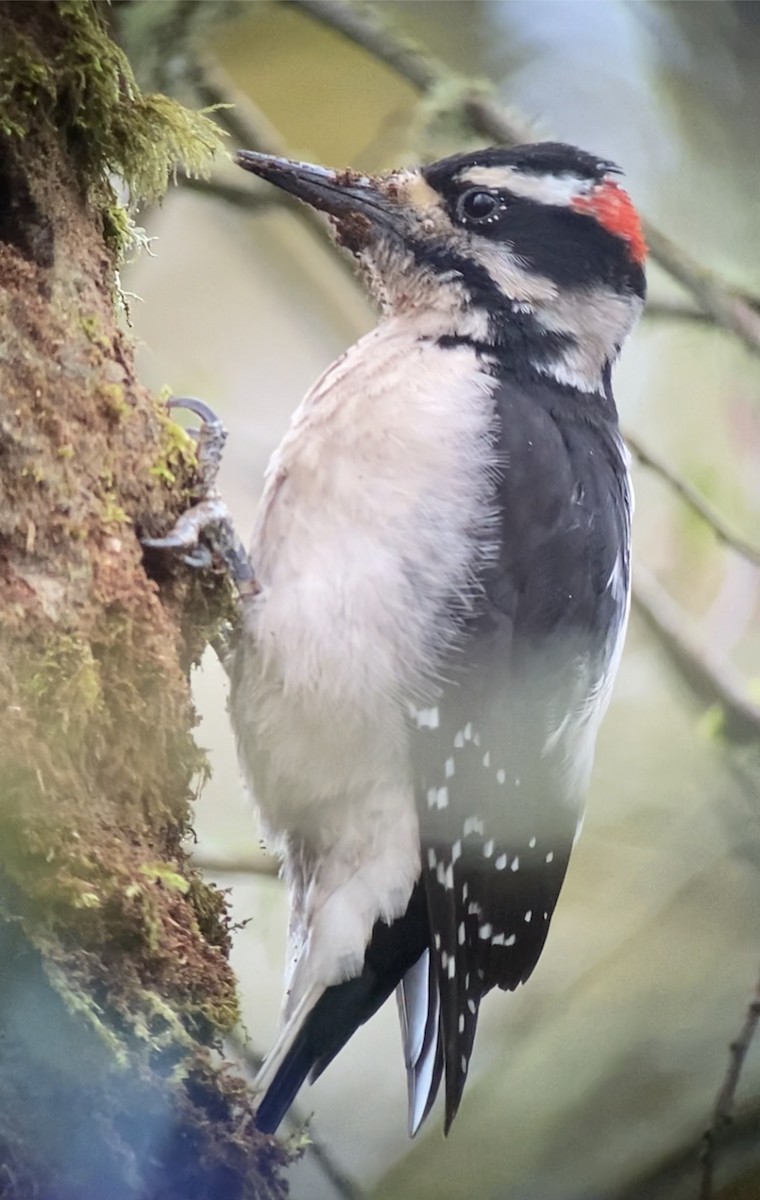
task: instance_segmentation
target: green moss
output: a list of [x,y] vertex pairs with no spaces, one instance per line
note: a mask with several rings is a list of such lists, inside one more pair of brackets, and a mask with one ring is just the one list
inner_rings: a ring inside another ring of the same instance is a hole
[[155,411],[161,426],[161,447],[159,455],[150,468],[151,475],[170,485],[174,484],[178,478],[186,478],[194,473],[197,466],[197,456],[195,443],[188,433],[168,415],[165,405],[165,399],[163,395],[156,400]]
[[44,44],[44,55],[35,37],[35,23],[31,19],[23,32],[16,27],[0,59],[0,131],[12,138],[27,137],[41,122],[59,131],[66,141],[67,158],[73,165],[83,191],[102,218],[105,240],[119,262],[132,244],[132,228],[129,217],[118,202],[109,180],[113,174],[121,178],[129,191],[130,206],[160,200],[178,169],[192,175],[207,173],[212,158],[222,145],[222,134],[210,118],[160,94],[142,94],[125,53],[110,39],[103,18],[93,0],[58,0],[57,15],[61,25],[59,49]]
[[183,895],[187,894],[190,889],[189,881],[168,863],[150,863],[140,866],[140,873],[144,875],[149,879],[162,885]]
[[79,319],[82,330],[89,341],[94,345],[106,351],[110,350],[111,346],[109,338],[104,334],[99,318],[95,315],[81,315]]
[[132,410],[126,400],[124,386],[114,383],[104,383],[99,386],[99,392],[104,408],[114,421],[121,421],[130,415]]
[[50,730],[56,729],[62,737],[76,741],[84,735],[88,724],[101,707],[102,695],[99,664],[94,659],[90,645],[83,639],[72,635],[60,634],[49,642],[38,658],[34,672],[21,682],[23,697]]
[[115,495],[112,491],[107,491],[104,497],[102,512],[102,520],[105,525],[121,525],[129,522],[129,518],[124,509],[118,502]]
[[118,1067],[125,1068],[129,1066],[130,1061],[127,1047],[123,1045],[117,1034],[103,1019],[103,1015],[98,1005],[92,996],[72,985],[67,973],[58,966],[54,959],[47,957],[42,958],[43,969],[51,985],[71,1015],[84,1021],[100,1042],[109,1053],[111,1062]]
[[23,34],[17,29],[13,29],[0,57],[0,133],[10,138],[26,137],[30,131],[29,115],[42,107],[52,106],[55,101],[55,84],[54,73],[47,62],[43,59],[32,38]]

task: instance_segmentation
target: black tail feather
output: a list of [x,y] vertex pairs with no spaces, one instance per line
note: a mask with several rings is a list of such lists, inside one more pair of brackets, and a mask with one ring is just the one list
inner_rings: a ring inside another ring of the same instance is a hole
[[365,1023],[381,1006],[428,946],[429,938],[426,898],[422,883],[415,885],[405,915],[389,925],[378,919],[365,955],[364,969],[360,976],[328,988],[308,1014],[291,1047],[258,1105],[257,1126],[262,1132],[274,1133],[290,1107],[306,1078],[313,1082],[331,1062],[361,1024]]

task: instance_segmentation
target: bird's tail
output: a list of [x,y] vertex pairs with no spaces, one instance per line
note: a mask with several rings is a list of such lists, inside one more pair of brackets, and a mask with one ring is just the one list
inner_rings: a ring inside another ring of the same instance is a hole
[[324,989],[314,986],[302,998],[283,1028],[254,1085],[262,1093],[257,1110],[257,1125],[264,1132],[275,1132],[306,1078],[313,1082],[331,1062],[360,1025],[372,1017],[423,954],[428,944],[427,907],[422,883],[417,882],[405,914],[388,925],[382,919],[376,922],[366,951],[362,974]]
[[393,986],[380,989],[374,972],[366,968],[361,976],[327,988],[317,999],[307,995],[287,1023],[254,1083],[263,1093],[257,1107],[256,1122],[261,1132],[274,1133],[292,1104],[301,1086],[308,1079],[313,1083],[343,1047],[358,1027],[372,1016],[388,996]]

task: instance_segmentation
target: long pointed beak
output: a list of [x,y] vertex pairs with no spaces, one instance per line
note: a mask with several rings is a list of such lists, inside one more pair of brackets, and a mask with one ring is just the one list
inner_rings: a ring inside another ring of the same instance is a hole
[[235,160],[238,165],[316,208],[336,218],[366,217],[374,224],[393,225],[393,210],[373,179],[356,173],[347,171],[337,172],[323,167],[256,152],[241,150],[236,153]]

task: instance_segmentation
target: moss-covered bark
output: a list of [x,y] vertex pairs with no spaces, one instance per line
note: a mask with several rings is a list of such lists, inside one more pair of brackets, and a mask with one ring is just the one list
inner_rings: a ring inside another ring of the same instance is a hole
[[213,140],[208,125],[161,98],[141,97],[89,0],[0,4],[0,781],[0,1195],[17,1200],[278,1197],[279,1150],[255,1132],[246,1088],[217,1063],[213,1046],[238,1017],[223,897],[193,874],[183,852],[192,782],[204,765],[192,739],[193,713],[185,670],[198,651],[198,603],[212,624],[227,603],[223,589],[175,582],[160,592],[144,573],[137,530],[165,531],[192,486],[193,450],[135,378],[130,347],[114,312],[116,254],[127,227],[111,196],[106,172],[118,168],[135,190],[155,194],[173,159],[207,154]]

